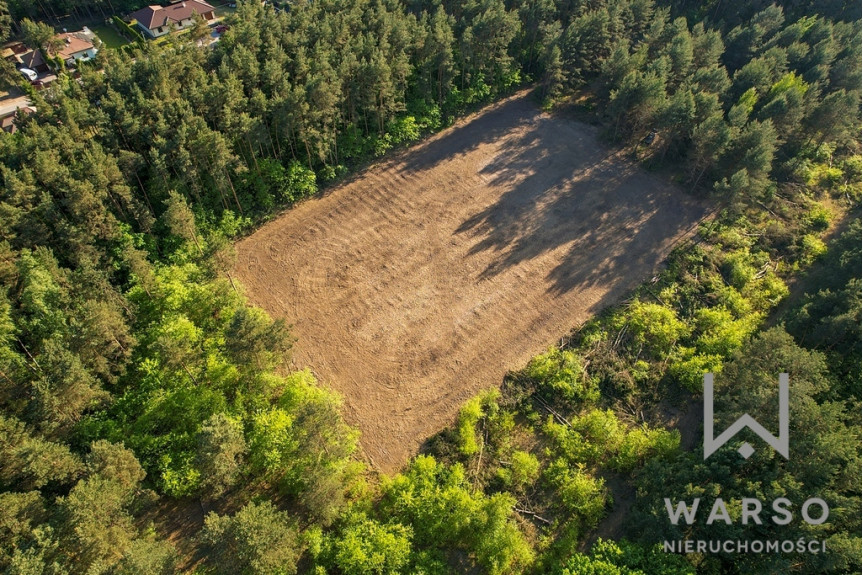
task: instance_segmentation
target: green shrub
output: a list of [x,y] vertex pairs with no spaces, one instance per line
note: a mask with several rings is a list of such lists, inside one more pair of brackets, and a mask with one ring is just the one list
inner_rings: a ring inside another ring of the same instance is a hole
[[556,566],[553,575],[695,575],[696,571],[683,556],[665,553],[660,545],[649,546],[631,543],[625,540],[616,542],[599,539],[591,549],[589,554],[573,553],[562,566]]
[[832,213],[823,206],[818,204],[810,210],[806,217],[806,220],[808,224],[814,231],[819,232],[827,229],[832,218]]
[[393,146],[392,136],[388,133],[381,136],[373,136],[373,148],[375,157],[380,157],[386,154]]
[[764,276],[750,283],[742,292],[743,297],[747,299],[752,305],[753,309],[766,312],[779,303],[789,292],[787,285],[771,270],[767,270]]
[[702,308],[696,311],[694,319],[697,336],[695,341],[698,352],[707,356],[716,356],[727,357],[734,351],[740,348],[745,342],[756,330],[762,318],[761,314],[753,313],[736,320],[733,315],[728,309],[720,307]]
[[467,551],[470,557],[487,573],[498,575],[523,572],[533,561],[535,555],[511,516],[515,500],[510,494],[485,495],[471,486],[461,465],[448,466],[437,463],[433,457],[422,455],[415,459],[404,473],[384,482],[380,513],[389,519],[413,527],[415,546],[445,550],[453,547]]
[[410,560],[411,550],[412,528],[401,524],[385,524],[369,519],[362,514],[353,514],[347,518],[347,525],[337,536],[327,540],[323,553],[324,561],[335,568],[344,575],[365,575],[370,574],[387,575],[405,572]]
[[480,443],[477,439],[477,425],[483,417],[498,412],[497,400],[500,393],[496,390],[490,390],[472,398],[465,403],[460,410],[457,422],[458,448],[463,455],[470,456],[478,451]]
[[609,467],[621,472],[630,472],[644,465],[647,460],[656,457],[667,457],[677,452],[680,445],[680,433],[676,430],[669,431],[664,429],[650,429],[645,425],[627,432],[617,453],[609,463]]
[[570,516],[569,524],[583,534],[595,526],[603,516],[607,500],[607,493],[603,479],[594,478],[579,465],[572,465],[562,459],[557,459],[549,465],[544,474],[545,479],[557,490],[562,506]]
[[509,467],[502,467],[498,469],[498,476],[509,489],[515,492],[519,492],[526,486],[534,483],[539,476],[540,466],[538,459],[533,455],[528,452],[522,451],[516,451],[512,454]]
[[722,367],[723,359],[720,355],[707,355],[696,353],[695,348],[684,347],[678,349],[678,358],[671,362],[668,369],[668,374],[683,387],[694,393],[701,393],[703,384],[703,374],[708,373],[719,373]]
[[721,266],[722,274],[728,284],[739,290],[743,288],[754,278],[756,271],[752,264],[752,259],[747,249],[743,249],[732,253],[727,256]]
[[121,17],[114,15],[112,20],[120,33],[126,35],[131,41],[145,41],[145,38],[142,32],[126,22]]
[[572,466],[606,467],[620,472],[631,472],[650,458],[657,456],[665,456],[676,451],[679,445],[680,437],[677,431],[667,431],[663,429],[651,429],[646,426],[628,429],[611,410],[594,409],[581,416],[572,419],[570,426],[555,423],[550,416],[542,430],[551,440],[552,447],[549,453]]
[[200,490],[200,473],[193,464],[192,458],[183,454],[173,456],[164,453],[159,460],[161,471],[160,477],[161,481],[161,490],[166,494],[175,497],[182,497],[194,494]]
[[592,380],[586,378],[580,359],[574,351],[551,348],[544,354],[538,355],[531,360],[524,373],[536,384],[538,392],[548,400],[560,399],[566,402],[585,403],[591,403],[597,400],[599,396],[598,388]]
[[418,140],[420,136],[420,128],[414,116],[409,115],[393,119],[389,124],[387,128],[388,134],[391,135],[393,144],[397,145],[403,143]]
[[828,251],[827,248],[823,241],[817,236],[813,234],[806,234],[801,241],[801,250],[800,263],[804,265],[808,265]]
[[635,301],[625,312],[624,318],[629,329],[635,345],[651,355],[661,358],[671,351],[673,345],[681,338],[687,335],[689,330],[687,325],[677,317],[674,310],[660,304]]
[[476,437],[476,426],[483,415],[480,398],[477,396],[467,401],[460,409],[457,424],[458,440],[458,446],[461,453],[468,456],[472,455],[478,451],[478,443]]
[[252,428],[249,437],[249,460],[254,469],[271,478],[276,477],[285,472],[290,466],[293,461],[298,444],[293,432],[293,419],[287,412],[281,409],[276,408],[255,415],[252,422]]
[[417,124],[420,130],[435,132],[443,126],[442,113],[440,107],[434,104],[425,104],[416,112]]
[[316,176],[314,172],[296,160],[292,160],[287,166],[283,166],[277,159],[260,159],[258,163],[258,170],[269,195],[275,196],[281,202],[293,203],[303,198],[313,195],[317,192]]

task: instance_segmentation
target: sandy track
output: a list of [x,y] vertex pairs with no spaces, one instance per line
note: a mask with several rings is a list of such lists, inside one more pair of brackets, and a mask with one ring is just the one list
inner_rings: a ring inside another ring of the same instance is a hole
[[540,113],[524,92],[486,110],[366,171],[320,198],[306,201],[239,243],[236,272],[252,302],[295,326],[294,364],[311,367],[321,380],[346,396],[345,419],[361,428],[363,452],[381,471],[397,471],[426,438],[452,422],[461,403],[481,389],[499,385],[506,371],[522,367],[533,356],[648,277],[677,241],[691,233],[707,209],[657,177],[651,176],[597,142],[595,128]]

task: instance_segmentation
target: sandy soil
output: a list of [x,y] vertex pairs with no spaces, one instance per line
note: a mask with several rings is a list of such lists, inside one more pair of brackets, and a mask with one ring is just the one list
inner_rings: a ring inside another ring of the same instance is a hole
[[651,275],[677,241],[691,234],[708,209],[661,179],[647,173],[598,142],[595,127],[542,114],[524,92],[468,118],[420,144],[366,170],[325,195],[302,203],[239,243],[236,273],[252,302],[293,324],[295,366],[310,366],[320,379],[346,396],[345,419],[361,428],[363,452],[374,466],[388,473],[398,470],[428,437],[452,422],[461,403],[480,390],[499,385],[506,371],[523,367],[530,358]]

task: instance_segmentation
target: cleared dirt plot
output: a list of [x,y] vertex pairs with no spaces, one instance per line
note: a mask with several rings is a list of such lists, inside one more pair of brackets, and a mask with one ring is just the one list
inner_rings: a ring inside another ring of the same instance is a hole
[[643,171],[597,141],[595,128],[541,113],[524,92],[472,116],[421,144],[370,168],[324,196],[303,203],[239,243],[236,272],[252,302],[295,326],[294,364],[311,367],[323,383],[333,386],[346,397],[346,419],[361,428],[363,453],[379,468],[390,473],[405,463],[425,439],[452,422],[461,403],[480,390],[499,385],[506,371],[523,367],[530,358],[651,275],[676,242],[692,232],[707,208],[662,180]]

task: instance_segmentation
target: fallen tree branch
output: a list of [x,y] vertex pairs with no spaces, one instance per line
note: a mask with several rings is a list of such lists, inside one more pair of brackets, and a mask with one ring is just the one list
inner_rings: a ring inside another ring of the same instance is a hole
[[770,213],[770,214],[778,219],[778,217],[768,206],[763,203],[759,201],[754,202],[762,207]]
[[558,413],[546,402],[542,398],[538,396],[534,396],[535,399],[560,423],[568,427],[572,427],[569,421]]
[[551,521],[541,516],[534,512],[520,508],[514,507],[514,511],[526,515],[528,515],[546,524],[551,525],[552,523]]
[[754,279],[760,279],[766,275],[771,266],[771,262],[768,261],[759,271],[755,274]]

